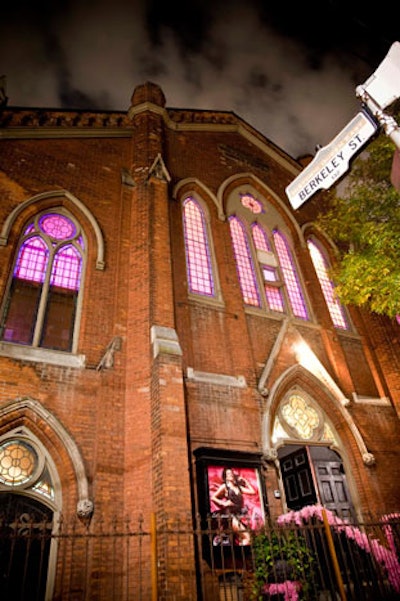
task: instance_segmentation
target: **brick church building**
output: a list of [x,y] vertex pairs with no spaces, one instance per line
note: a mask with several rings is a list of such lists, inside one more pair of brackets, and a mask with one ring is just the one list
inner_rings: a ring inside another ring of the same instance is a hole
[[[335,247],[312,223],[325,198],[319,193],[296,211],[291,208],[284,190],[304,167],[232,112],[168,108],[161,87],[149,82],[135,88],[127,112],[32,109],[3,106],[0,115],[0,512],[10,519],[16,510],[54,525],[77,518],[77,526],[141,515],[144,530],[169,514],[205,518],[220,508],[224,481],[232,471],[247,491],[249,525],[318,503],[345,518],[359,520],[400,511],[400,327],[396,321],[341,305],[335,298],[328,268],[335,259]],[[86,552],[81,548],[62,564],[75,588],[67,598],[60,591],[60,560],[56,546],[49,546],[40,599],[97,599],[95,592],[80,596],[79,568]],[[191,542],[184,550],[186,565],[198,573],[203,559]],[[143,547],[142,568],[149,586],[140,599],[150,599],[149,548]],[[171,579],[168,586],[174,600],[192,598]],[[92,579],[101,572],[95,552],[90,555]],[[156,552],[161,569],[166,559],[161,542]],[[121,571],[129,559],[120,552]]]

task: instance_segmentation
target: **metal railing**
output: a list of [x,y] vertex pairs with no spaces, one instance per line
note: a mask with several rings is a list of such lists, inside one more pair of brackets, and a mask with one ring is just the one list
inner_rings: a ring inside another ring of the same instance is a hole
[[300,599],[316,601],[400,601],[400,517],[354,525],[343,522],[329,523],[327,519],[310,519],[307,523],[263,524],[257,532],[251,532],[251,544],[243,544],[229,521],[221,519],[194,520],[189,516],[156,516],[146,525],[142,517],[123,520],[102,521],[94,518],[90,524],[83,524],[78,519],[70,524],[61,519],[57,523],[34,522],[26,513],[10,522],[0,521],[0,601],[258,601],[262,599],[293,601]]

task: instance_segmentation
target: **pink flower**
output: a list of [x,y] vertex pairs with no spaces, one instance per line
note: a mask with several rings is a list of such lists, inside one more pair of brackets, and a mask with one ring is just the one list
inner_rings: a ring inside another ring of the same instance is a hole
[[285,601],[299,601],[299,592],[301,588],[301,583],[294,581],[286,581],[281,583],[276,583],[266,584],[263,588],[263,592],[271,595],[284,594]]
[[[400,565],[395,548],[393,536],[390,526],[388,525],[384,527],[386,532],[389,548],[387,548],[355,527],[342,520],[330,511],[325,509],[328,522],[331,526],[335,526],[336,531],[344,533],[346,537],[354,541],[359,547],[368,552],[373,554],[375,558],[385,569],[387,573],[389,581],[397,593],[400,592]],[[317,505],[303,507],[300,511],[291,511],[278,517],[277,521],[279,525],[283,525],[294,523],[298,526],[301,526],[311,518],[315,517],[323,522],[322,506]],[[400,514],[389,514],[382,518],[384,522],[388,522],[392,519],[396,519],[400,518]]]

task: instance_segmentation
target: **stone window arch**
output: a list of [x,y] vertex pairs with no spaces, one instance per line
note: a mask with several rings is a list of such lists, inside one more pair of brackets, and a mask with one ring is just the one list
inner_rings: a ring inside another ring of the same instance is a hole
[[62,206],[37,213],[24,224],[16,250],[11,273],[2,305],[0,338],[3,342],[55,351],[74,352],[77,347],[79,319],[85,266],[87,245],[83,231],[78,221]]
[[192,196],[188,196],[183,201],[182,206],[186,263],[189,289],[191,293],[210,297],[214,297],[216,293],[215,286],[210,246],[209,234],[204,210],[201,204]]
[[[0,518],[2,526],[2,538],[0,542],[0,569],[2,574],[7,574],[7,589],[4,594],[10,593],[13,598],[25,598],[26,590],[34,590],[36,599],[50,599],[54,584],[56,564],[57,537],[52,536],[59,529],[62,506],[62,493],[59,475],[53,459],[41,440],[26,426],[20,426],[7,431],[0,438]],[[18,540],[14,538],[18,531]]]
[[186,267],[187,278],[189,293],[192,299],[218,304],[222,304],[222,296],[210,222],[210,213],[204,198],[191,187],[192,182],[187,182],[182,184],[185,190],[179,190],[179,194],[181,205]]
[[310,317],[299,268],[291,247],[290,232],[285,220],[274,205],[250,186],[242,185],[230,193],[227,205],[227,212],[236,266],[244,304],[277,313],[291,315],[298,319],[308,321]]
[[49,507],[54,511],[60,512],[62,503],[60,482],[57,470],[50,455],[39,439],[25,425],[9,431],[0,438],[0,493],[16,493],[33,498]]

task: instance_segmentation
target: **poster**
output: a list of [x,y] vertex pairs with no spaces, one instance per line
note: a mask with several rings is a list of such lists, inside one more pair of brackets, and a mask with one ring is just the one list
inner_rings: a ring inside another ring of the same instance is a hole
[[262,496],[258,469],[251,467],[241,467],[229,465],[224,466],[218,465],[209,465],[207,468],[209,504],[213,533],[213,545],[235,545],[246,546],[251,543],[251,535],[250,530],[255,530],[263,524],[265,520]]

